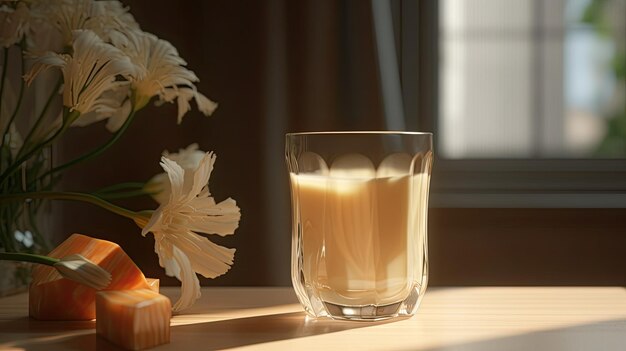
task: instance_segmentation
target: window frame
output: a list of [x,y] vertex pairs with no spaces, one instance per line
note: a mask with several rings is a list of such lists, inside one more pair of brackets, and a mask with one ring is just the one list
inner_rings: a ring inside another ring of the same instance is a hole
[[[435,159],[431,181],[431,207],[452,208],[626,208],[626,159],[447,159],[438,155],[435,147]],[[439,5],[437,0],[412,1],[400,0],[393,3],[397,16],[400,47],[398,51],[404,109],[407,129],[417,131],[430,131],[434,133],[436,146],[439,91]]]

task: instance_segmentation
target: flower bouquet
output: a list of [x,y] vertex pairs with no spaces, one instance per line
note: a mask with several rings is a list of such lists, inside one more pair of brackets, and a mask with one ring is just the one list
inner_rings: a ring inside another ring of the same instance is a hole
[[[209,191],[208,184],[216,159],[215,153],[201,151],[195,143],[177,153],[163,153],[160,163],[164,171],[145,183],[116,184],[90,192],[75,192],[70,189],[57,189],[57,184],[64,171],[77,164],[93,160],[113,145],[126,131],[143,108],[153,100],[156,104],[177,103],[179,124],[190,108],[191,99],[205,116],[211,115],[218,105],[196,90],[198,79],[170,43],[142,30],[127,9],[117,1],[69,0],[26,0],[0,2],[0,42],[2,46],[0,74],[0,253],[39,253],[47,250],[44,237],[37,228],[37,217],[43,203],[50,200],[71,200],[89,203],[134,221],[140,227],[142,236],[153,233],[155,250],[167,275],[176,277],[182,282],[181,296],[172,309],[177,311],[191,306],[201,293],[197,274],[212,278],[224,274],[233,262],[234,250],[217,245],[200,234],[230,235],[238,226],[241,212],[232,198],[217,203]],[[50,164],[50,151],[69,129],[89,125],[100,121],[112,135],[106,142],[76,158],[61,164]],[[151,195],[159,205],[154,210],[133,210],[114,204],[115,199]],[[32,229],[23,230],[24,222],[30,223]]]

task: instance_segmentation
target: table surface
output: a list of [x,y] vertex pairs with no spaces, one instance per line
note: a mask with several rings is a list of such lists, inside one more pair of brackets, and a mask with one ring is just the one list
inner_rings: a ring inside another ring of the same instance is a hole
[[[207,350],[230,349],[255,350],[600,350],[626,350],[626,288],[618,287],[460,287],[456,288],[432,288],[428,290],[416,315],[412,318],[383,322],[349,322],[326,320],[313,320],[305,317],[291,288],[203,288],[202,297],[194,307],[182,314],[173,317],[171,323],[171,343],[152,350]],[[28,319],[27,294],[0,298],[0,350],[116,350],[117,348],[95,335],[95,322],[51,322]],[[173,298],[179,291],[175,288],[164,288],[161,292]]]

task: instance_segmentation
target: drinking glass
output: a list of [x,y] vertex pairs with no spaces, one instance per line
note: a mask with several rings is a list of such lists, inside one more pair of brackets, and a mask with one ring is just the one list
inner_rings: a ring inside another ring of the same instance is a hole
[[286,134],[286,159],[290,177],[292,212],[292,282],[298,298],[309,316],[354,320],[377,320],[414,314],[426,289],[428,274],[427,239],[427,220],[429,183],[433,159],[432,134],[411,132],[307,132]]

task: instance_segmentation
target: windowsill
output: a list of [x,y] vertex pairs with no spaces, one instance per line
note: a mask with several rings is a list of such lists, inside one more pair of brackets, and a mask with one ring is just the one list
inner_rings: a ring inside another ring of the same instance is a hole
[[429,206],[432,208],[626,208],[626,193],[480,193],[458,192],[456,193],[433,193],[430,198],[430,202]]
[[626,208],[626,160],[609,160],[595,159],[579,160],[557,159],[487,159],[461,160],[435,159],[433,170],[430,206],[436,208]]

